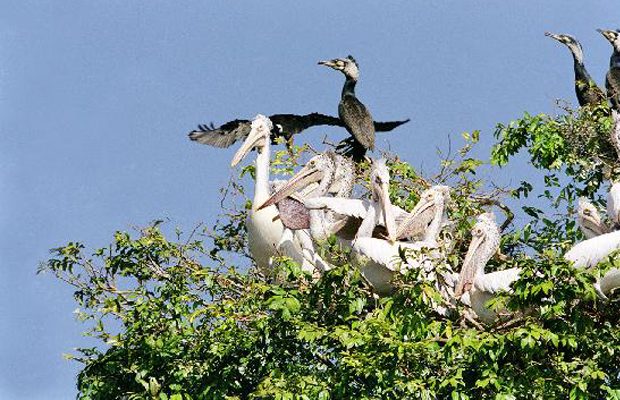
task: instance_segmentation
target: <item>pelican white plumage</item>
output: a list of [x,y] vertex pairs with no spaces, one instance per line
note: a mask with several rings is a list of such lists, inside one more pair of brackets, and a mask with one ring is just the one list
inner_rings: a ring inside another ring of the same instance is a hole
[[472,230],[472,239],[460,273],[458,282],[454,291],[454,295],[470,307],[481,321],[487,325],[493,322],[498,318],[498,313],[485,305],[496,296],[501,291],[511,292],[510,284],[518,279],[522,268],[514,268],[485,274],[484,270],[487,263],[498,250],[500,243],[500,230],[492,213],[485,213],[477,216],[477,221]]
[[[394,287],[391,282],[395,273],[404,273],[411,268],[423,268],[430,274],[438,261],[442,258],[442,254],[439,250],[421,251],[425,249],[436,249],[440,246],[437,241],[437,237],[446,217],[445,206],[450,197],[448,186],[435,186],[426,190],[418,203],[399,227],[395,237],[408,236],[424,227],[424,240],[416,242],[394,242],[359,234],[353,244],[357,264],[366,278],[373,286],[376,292],[383,295],[392,291]],[[399,256],[403,250],[409,256],[414,253],[415,257],[408,257],[404,263]]]
[[[280,253],[279,244],[282,238],[284,226],[278,217],[279,213],[274,205],[260,210],[258,208],[270,195],[270,135],[272,124],[268,117],[258,114],[252,122],[251,130],[246,139],[234,156],[231,163],[233,167],[240,163],[252,149],[256,148],[258,153],[255,164],[256,170],[256,176],[252,208],[246,220],[249,250],[258,268],[265,272],[270,272],[273,257]],[[287,255],[302,265],[303,261],[303,256],[301,248],[298,243],[293,242],[291,246],[287,246]]]
[[[578,223],[582,231],[588,239],[573,246],[564,256],[567,260],[572,261],[577,268],[590,268],[598,264],[613,252],[620,249],[620,231],[609,232],[609,228],[603,223],[596,208],[584,199],[580,199],[578,213]],[[594,286],[599,296],[604,299],[612,292],[620,288],[620,270],[615,268],[610,270],[596,282]],[[618,214],[620,206],[620,184],[615,183],[610,190],[607,201],[607,210],[609,219],[613,223],[619,219]]]

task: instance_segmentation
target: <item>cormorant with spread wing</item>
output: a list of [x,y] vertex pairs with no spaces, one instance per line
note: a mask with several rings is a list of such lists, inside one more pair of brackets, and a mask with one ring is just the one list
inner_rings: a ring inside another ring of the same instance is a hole
[[[287,147],[291,147],[293,135],[297,134],[313,126],[325,125],[347,127],[341,119],[334,117],[317,113],[305,114],[307,115],[283,114],[276,114],[269,117],[273,124],[273,128],[271,132],[272,141],[279,137],[284,137],[287,142]],[[199,125],[197,130],[192,131],[188,134],[190,139],[199,143],[221,148],[225,148],[230,146],[238,140],[243,140],[247,137],[251,130],[252,121],[236,119],[238,120],[229,121],[218,128],[212,125]],[[375,122],[374,127],[376,131],[390,131],[399,126],[409,121],[409,119],[401,121]]]
[[347,152],[352,155],[354,159],[361,159],[368,149],[374,149],[375,143],[375,128],[371,114],[368,110],[357,98],[354,90],[359,77],[359,68],[357,62],[350,54],[347,58],[338,58],[326,61],[321,61],[317,64],[329,67],[342,72],[346,78],[342,91],[341,98],[338,109],[340,118],[344,123],[347,130],[355,139],[351,147]]
[[545,35],[566,45],[573,55],[574,62],[575,84],[575,89],[578,101],[580,106],[584,106],[588,105],[595,106],[605,101],[606,97],[602,90],[598,87],[593,79],[589,74],[584,66],[582,48],[578,40],[571,36],[566,34],[553,34],[545,31]]
[[610,68],[606,76],[606,81],[607,97],[612,108],[618,112],[620,112],[620,30],[604,30],[598,29],[597,31],[603,35],[612,45],[614,50],[610,58]]

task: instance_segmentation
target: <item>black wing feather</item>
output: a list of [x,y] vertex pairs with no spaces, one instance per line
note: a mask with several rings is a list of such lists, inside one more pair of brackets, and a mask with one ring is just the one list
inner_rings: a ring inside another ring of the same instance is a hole
[[221,148],[229,147],[238,140],[243,139],[248,135],[251,129],[251,121],[245,120],[234,120],[227,123],[218,128],[214,128],[213,124],[209,125],[199,125],[197,130],[191,131],[188,135],[191,140],[203,144]]

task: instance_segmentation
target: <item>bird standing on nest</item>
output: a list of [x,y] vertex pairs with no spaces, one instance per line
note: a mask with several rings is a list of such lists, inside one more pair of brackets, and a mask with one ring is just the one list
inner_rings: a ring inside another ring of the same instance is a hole
[[347,58],[339,58],[327,61],[321,61],[317,64],[329,67],[342,72],[346,79],[342,90],[341,99],[338,109],[340,118],[344,123],[347,130],[355,139],[348,150],[347,148],[345,153],[352,156],[356,160],[361,160],[364,156],[367,150],[373,150],[375,146],[375,129],[372,116],[366,107],[357,98],[355,94],[355,87],[359,78],[359,68],[357,63],[353,57],[349,55]]

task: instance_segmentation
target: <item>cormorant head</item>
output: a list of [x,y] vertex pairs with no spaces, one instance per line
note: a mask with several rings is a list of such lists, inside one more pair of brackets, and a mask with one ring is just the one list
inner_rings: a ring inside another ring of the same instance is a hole
[[612,45],[614,48],[615,52],[620,52],[620,30],[607,30],[597,29],[597,31],[603,35]]
[[572,52],[574,54],[580,56],[577,58],[581,59],[582,47],[578,40],[572,36],[567,34],[554,34],[550,32],[545,32],[545,36],[547,36],[560,42],[566,45]]
[[317,64],[329,67],[342,72],[348,77],[357,80],[359,76],[359,67],[355,59],[350,55],[346,58],[338,58],[331,60],[321,61]]

